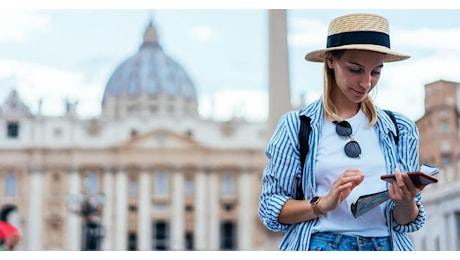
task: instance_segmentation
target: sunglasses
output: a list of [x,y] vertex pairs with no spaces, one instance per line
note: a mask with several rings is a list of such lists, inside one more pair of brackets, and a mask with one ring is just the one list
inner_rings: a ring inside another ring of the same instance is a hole
[[351,141],[347,143],[344,148],[345,153],[348,157],[355,158],[360,158],[361,153],[361,149],[359,144],[355,141],[351,135],[352,135],[352,128],[349,122],[345,121],[337,122],[339,121],[335,121],[332,123],[336,124],[336,131],[339,136],[348,137]]

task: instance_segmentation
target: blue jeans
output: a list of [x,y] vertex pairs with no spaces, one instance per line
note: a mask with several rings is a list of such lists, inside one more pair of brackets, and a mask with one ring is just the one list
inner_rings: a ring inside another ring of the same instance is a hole
[[351,236],[339,234],[329,232],[313,233],[310,240],[310,245],[309,250],[312,251],[388,251],[392,250],[389,237],[373,237]]

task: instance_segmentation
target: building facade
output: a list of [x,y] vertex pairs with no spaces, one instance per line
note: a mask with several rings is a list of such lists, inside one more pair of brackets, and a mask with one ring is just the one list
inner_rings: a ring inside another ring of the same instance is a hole
[[427,219],[426,225],[421,230],[411,234],[416,250],[455,251],[460,250],[460,203],[459,138],[460,129],[459,127],[460,83],[443,80],[439,80],[425,85],[425,113],[416,123],[420,133],[420,162],[440,166],[441,170],[437,175],[439,182],[426,187],[422,193]]
[[255,250],[276,249],[278,239],[261,224],[257,214],[261,175],[266,162],[264,151],[267,140],[266,123],[248,122],[239,117],[223,122],[199,118],[196,88],[186,71],[163,51],[155,26],[151,22],[147,27],[138,52],[120,64],[113,73],[105,87],[101,116],[89,119],[79,118],[76,113],[77,103],[67,103],[65,115],[52,117],[32,112],[14,90],[0,107],[0,179],[0,205],[13,206],[20,217],[17,224],[23,235],[19,250]]
[[[442,80],[439,80],[425,85],[425,113],[416,123],[420,133],[420,147],[421,161],[430,164],[445,167],[456,163],[459,159],[459,131],[460,129],[459,124],[460,88],[459,83]],[[459,179],[459,176],[454,177]]]

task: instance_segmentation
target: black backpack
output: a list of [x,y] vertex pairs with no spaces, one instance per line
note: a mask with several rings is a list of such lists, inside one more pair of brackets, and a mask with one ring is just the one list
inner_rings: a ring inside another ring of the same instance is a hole
[[[300,151],[301,169],[301,173],[300,182],[298,182],[297,193],[297,199],[303,199],[304,197],[302,182],[302,178],[304,165],[306,157],[309,151],[308,140],[309,142],[309,136],[311,128],[310,123],[310,118],[304,115],[300,115],[301,123],[299,133]],[[399,136],[399,131],[397,125],[396,120],[392,111],[388,110],[384,110],[388,115],[390,117],[396,128],[396,136],[392,133],[396,146],[399,140],[398,134]]]

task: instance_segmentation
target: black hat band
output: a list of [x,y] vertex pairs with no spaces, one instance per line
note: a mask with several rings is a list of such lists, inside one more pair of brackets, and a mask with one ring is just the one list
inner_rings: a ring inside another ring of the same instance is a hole
[[327,41],[327,48],[336,47],[353,44],[370,44],[384,46],[390,49],[390,38],[388,34],[380,32],[370,31],[356,31],[354,32],[348,32],[340,33],[328,36]]

